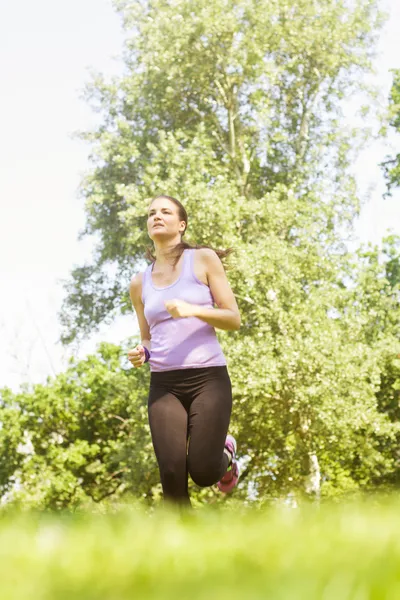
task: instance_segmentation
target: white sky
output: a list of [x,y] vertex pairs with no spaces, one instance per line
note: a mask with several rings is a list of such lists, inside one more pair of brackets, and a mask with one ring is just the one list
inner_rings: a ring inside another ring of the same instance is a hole
[[[57,316],[63,294],[60,280],[68,277],[71,268],[89,258],[91,246],[89,241],[77,243],[77,234],[84,224],[82,201],[76,195],[81,176],[87,167],[88,145],[70,138],[73,131],[89,129],[96,118],[79,96],[88,76],[88,66],[109,75],[120,72],[120,63],[113,58],[121,53],[123,34],[119,19],[108,0],[69,0],[65,2],[50,0],[0,0],[0,69],[1,78],[0,115],[0,388],[7,385],[15,389],[23,382],[43,382],[46,376],[64,369],[68,352],[57,342],[60,332]],[[391,199],[382,199],[384,185],[378,163],[400,143],[400,136],[389,145],[389,141],[372,144],[356,166],[360,189],[364,191],[373,185],[373,191],[363,210],[357,231],[360,240],[378,242],[388,228],[400,232],[400,192]],[[400,0],[383,0],[392,15],[381,37],[377,79],[382,91],[383,105],[387,98],[391,83],[390,68],[400,68]],[[133,315],[103,329],[100,335],[94,336],[80,349],[80,355],[92,350],[101,338],[118,343],[136,331]]]

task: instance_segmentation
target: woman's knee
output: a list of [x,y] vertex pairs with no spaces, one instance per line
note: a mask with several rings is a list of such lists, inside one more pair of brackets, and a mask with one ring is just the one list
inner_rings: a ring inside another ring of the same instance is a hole
[[207,487],[213,485],[218,482],[221,477],[221,462],[217,463],[204,464],[198,465],[194,464],[190,464],[189,460],[189,472],[191,477],[195,484],[201,487]]
[[161,479],[163,488],[167,493],[178,493],[185,490],[186,486],[185,482],[186,476],[186,471],[181,465],[175,464],[171,464],[166,466],[160,470]]

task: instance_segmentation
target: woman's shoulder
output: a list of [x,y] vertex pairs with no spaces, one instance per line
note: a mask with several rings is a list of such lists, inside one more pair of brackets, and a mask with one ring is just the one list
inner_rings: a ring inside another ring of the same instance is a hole
[[217,254],[213,249],[207,247],[205,248],[197,248],[193,249],[193,250],[196,255],[197,258],[198,256],[201,260],[208,261],[219,260],[219,258]]
[[134,274],[131,279],[130,286],[133,286],[134,288],[142,286],[142,282],[143,282],[147,272],[149,271],[153,264],[154,263],[149,263],[145,269],[139,272]]
[[144,274],[144,271],[136,273],[132,276],[130,284],[131,286],[136,287],[142,283]]
[[142,290],[144,277],[146,270],[145,271],[139,272],[132,276],[130,283],[129,289],[130,295],[132,299],[138,299],[142,297]]
[[199,248],[195,250],[196,261],[202,265],[206,268],[212,268],[221,264],[220,259],[218,255],[213,249],[209,248]]
[[219,273],[224,268],[217,253],[210,248],[199,248],[194,250],[195,254],[194,255],[193,268],[196,278],[202,283],[209,286],[209,277],[213,274]]

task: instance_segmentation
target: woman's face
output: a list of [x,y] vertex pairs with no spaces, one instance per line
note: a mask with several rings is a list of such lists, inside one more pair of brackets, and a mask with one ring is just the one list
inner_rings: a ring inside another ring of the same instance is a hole
[[179,210],[175,203],[165,198],[161,198],[154,199],[149,208],[147,224],[149,237],[154,241],[158,239],[172,238],[184,232],[186,225],[185,221],[181,221],[179,217]]

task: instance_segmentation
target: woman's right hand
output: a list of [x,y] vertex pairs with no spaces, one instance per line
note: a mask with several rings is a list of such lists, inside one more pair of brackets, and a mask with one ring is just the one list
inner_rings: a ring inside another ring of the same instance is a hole
[[138,345],[133,349],[128,352],[128,359],[135,368],[137,368],[141,367],[144,363],[145,359],[145,351],[143,345]]

